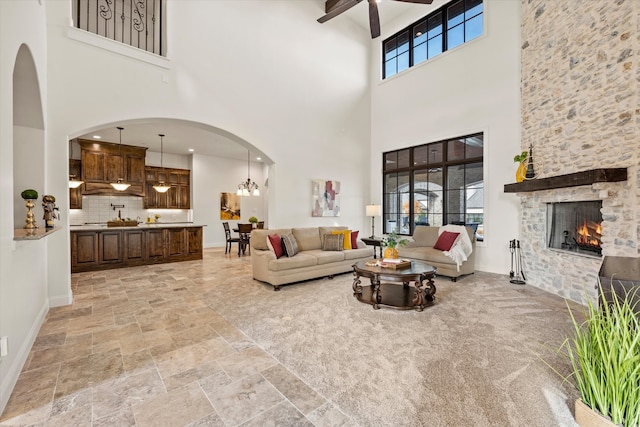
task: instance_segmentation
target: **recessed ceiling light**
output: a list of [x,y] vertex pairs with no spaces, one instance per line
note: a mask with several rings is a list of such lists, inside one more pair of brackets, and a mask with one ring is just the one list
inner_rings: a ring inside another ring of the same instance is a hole
[[257,162],[258,161],[262,160],[261,157],[256,157]]
[[189,148],[188,150],[189,152],[193,152],[196,151],[192,148]]
[[101,139],[101,136],[99,135],[93,135],[93,138],[96,139]]

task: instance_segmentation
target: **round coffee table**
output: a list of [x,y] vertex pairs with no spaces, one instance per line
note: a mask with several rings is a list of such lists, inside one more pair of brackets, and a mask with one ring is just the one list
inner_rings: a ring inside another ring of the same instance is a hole
[[[421,312],[425,307],[435,304],[435,298],[436,288],[433,282],[436,271],[435,267],[420,261],[411,261],[411,266],[401,269],[386,268],[379,266],[370,266],[366,263],[372,263],[376,260],[360,261],[353,265],[354,273],[353,292],[355,297],[361,302],[372,305],[374,309],[378,309],[382,306],[401,310],[414,309]],[[371,285],[362,287],[361,282],[362,277],[370,279]]]

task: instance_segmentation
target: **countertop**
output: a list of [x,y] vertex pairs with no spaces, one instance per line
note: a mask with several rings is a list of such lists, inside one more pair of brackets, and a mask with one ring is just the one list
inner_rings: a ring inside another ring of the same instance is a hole
[[188,222],[182,222],[172,223],[166,222],[168,223],[141,223],[137,226],[126,226],[108,227],[106,223],[97,223],[78,225],[70,225],[70,231],[82,231],[105,230],[107,229],[112,230],[148,229],[159,228],[167,228],[190,227],[204,227],[207,225]]

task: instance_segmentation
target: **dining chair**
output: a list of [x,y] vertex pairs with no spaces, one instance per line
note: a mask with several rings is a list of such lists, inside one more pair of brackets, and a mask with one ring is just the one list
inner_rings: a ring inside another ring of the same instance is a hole
[[225,248],[225,254],[230,253],[231,251],[232,245],[233,243],[237,243],[240,250],[240,238],[238,237],[232,237],[230,228],[228,222],[223,222],[223,224],[225,232],[226,243]]
[[249,248],[249,254],[251,253],[250,246],[250,236],[253,229],[253,225],[251,223],[243,224],[238,223],[238,230],[240,242],[238,252],[239,257],[241,253],[245,255],[247,247]]

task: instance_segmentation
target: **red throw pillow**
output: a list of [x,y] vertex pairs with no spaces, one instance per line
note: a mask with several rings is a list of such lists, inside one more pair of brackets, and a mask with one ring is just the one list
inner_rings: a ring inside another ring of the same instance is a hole
[[284,253],[282,247],[282,241],[281,237],[277,234],[272,234],[274,235],[268,235],[268,238],[270,245],[271,248],[275,254],[277,259],[278,259],[283,256]]
[[359,236],[359,231],[352,231],[351,234],[351,245],[352,249],[356,249],[358,248],[357,244],[358,234]]
[[460,233],[454,232],[443,231],[438,238],[437,242],[434,246],[434,249],[445,251],[449,251],[453,245]]

